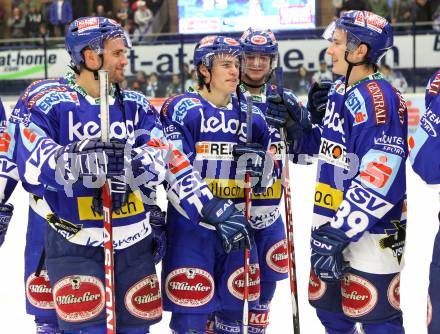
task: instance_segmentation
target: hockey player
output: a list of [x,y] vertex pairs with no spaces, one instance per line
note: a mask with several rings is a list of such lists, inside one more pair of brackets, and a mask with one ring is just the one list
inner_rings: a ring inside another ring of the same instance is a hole
[[[72,67],[76,74],[59,80],[57,86],[45,82],[37,89],[30,90],[24,106],[11,120],[8,132],[16,142],[13,159],[17,162],[19,175],[23,183],[44,188],[44,197],[53,213],[45,217],[49,223],[45,236],[46,264],[60,328],[66,333],[105,333],[104,262],[102,244],[102,209],[99,180],[102,175],[112,179],[113,222],[115,258],[115,286],[118,333],[146,333],[150,325],[160,320],[162,310],[159,286],[154,267],[149,207],[122,181],[134,180],[129,184],[134,191],[138,174],[148,169],[149,175],[142,187],[162,182],[164,171],[162,148],[145,144],[162,135],[159,116],[143,95],[133,92],[120,90],[117,84],[124,79],[123,69],[127,63],[126,48],[131,46],[129,38],[115,21],[100,17],[88,17],[76,20],[70,25],[66,37],[66,46],[72,60]],[[112,85],[110,103],[110,143],[105,143],[93,138],[99,138],[99,84],[97,80],[97,71],[102,68],[107,69]],[[131,146],[135,147],[127,157],[124,153]],[[123,191],[116,192],[113,184],[118,185]],[[151,298],[139,298],[147,294]],[[142,130],[139,136],[135,130]]]
[[[44,233],[47,223],[46,218],[53,215],[46,202],[43,198],[43,187],[33,185],[23,182],[24,189],[29,192],[29,200],[28,223],[26,236],[24,277],[26,308],[26,312],[35,317],[36,328],[36,332],[42,334],[54,334],[61,333],[58,327],[56,314],[54,306],[51,287],[44,264]],[[16,139],[11,131],[5,131],[0,139],[0,159],[3,166],[7,166],[1,176],[1,191],[0,195],[3,203],[7,201],[15,188],[18,180],[18,175],[14,152],[15,148]],[[33,83],[27,88],[19,99],[11,115],[11,122],[15,122],[22,112],[25,114],[29,95],[34,95],[43,89],[60,86],[60,80],[40,80]]]
[[[440,71],[437,71],[430,79],[426,89],[425,102],[426,112],[422,117],[416,131],[409,140],[410,152],[410,159],[413,169],[427,184],[436,186],[440,184],[439,157],[440,144],[438,138],[438,134],[440,130],[439,122],[440,118],[440,100],[439,96],[440,80]],[[440,273],[440,258],[439,254],[440,246],[440,233],[438,232],[435,239],[432,259],[429,276],[430,280],[428,292],[428,307],[427,317],[428,334],[440,333],[440,286],[438,282],[438,278]]]
[[290,136],[295,141],[291,148],[294,153],[318,154],[318,173],[315,194],[314,216],[311,243],[312,253],[311,258],[312,270],[309,287],[309,300],[317,310],[317,314],[329,334],[341,334],[356,333],[356,322],[361,323],[366,334],[389,333],[404,333],[401,311],[399,305],[399,291],[400,273],[405,242],[406,218],[406,184],[405,171],[407,127],[407,119],[405,102],[398,91],[391,87],[377,70],[377,64],[380,59],[393,44],[393,36],[390,24],[382,17],[366,11],[351,11],[344,14],[327,28],[323,36],[331,42],[327,50],[332,59],[334,73],[341,76],[330,90],[328,103],[322,126],[310,126],[310,116],[306,109],[284,95],[284,110],[274,108],[268,112],[286,122],[286,127],[291,127]]
[[[248,131],[246,127],[246,104],[241,92],[236,99],[231,99],[231,94],[236,92],[239,82],[241,46],[235,39],[221,36],[207,36],[198,43],[194,52],[194,65],[198,73],[199,86],[196,92],[182,94],[167,100],[162,107],[161,118],[167,138],[174,147],[181,148],[188,158],[188,163],[194,165],[200,173],[189,176],[203,178],[210,188],[202,188],[195,200],[198,204],[198,211],[190,215],[183,214],[181,200],[170,198],[167,215],[167,251],[163,261],[162,281],[164,292],[164,309],[173,312],[170,325],[174,333],[204,333],[208,317],[213,312],[222,309],[230,318],[223,317],[217,325],[216,333],[241,332],[241,322],[243,302],[243,241],[251,247],[252,229],[240,210],[244,208],[243,170],[251,173],[259,181],[253,185],[256,190],[262,186],[265,176],[271,179],[271,173],[263,174],[265,156],[270,144],[269,132],[262,113],[258,108],[253,108],[252,144],[245,144]],[[252,247],[250,254],[250,266],[249,299],[251,307],[259,300],[259,270],[256,248]],[[188,197],[186,191],[196,187],[188,180],[187,188],[180,192],[180,198]],[[251,159],[243,164],[234,160],[246,153]],[[238,167],[243,169],[239,175]]]

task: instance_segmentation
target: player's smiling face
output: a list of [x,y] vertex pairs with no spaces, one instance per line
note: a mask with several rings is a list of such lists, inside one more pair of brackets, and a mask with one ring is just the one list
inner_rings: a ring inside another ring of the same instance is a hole
[[117,38],[105,41],[104,48],[104,62],[103,69],[109,70],[109,81],[112,83],[118,83],[122,82],[125,78],[124,73],[124,69],[128,62],[126,53],[127,51],[124,42],[122,38]]
[[245,53],[244,59],[245,69],[245,82],[256,85],[263,83],[270,71],[271,67],[271,57],[267,55],[256,53]]
[[229,54],[220,54],[216,55],[213,61],[213,65],[211,70],[212,76],[210,83],[211,89],[216,90],[224,94],[229,94],[235,92],[237,86],[239,82],[239,78],[240,64],[238,56],[236,56]]
[[326,53],[331,56],[333,68],[332,69],[333,73],[340,75],[345,75],[348,68],[348,64],[345,60],[345,56],[347,39],[346,32],[340,29],[335,29],[332,40],[330,45],[327,49]]

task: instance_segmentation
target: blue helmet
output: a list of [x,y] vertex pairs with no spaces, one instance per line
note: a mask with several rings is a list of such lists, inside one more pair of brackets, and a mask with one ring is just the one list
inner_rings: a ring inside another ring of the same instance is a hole
[[131,48],[132,46],[131,41],[128,35],[124,30],[121,25],[114,20],[102,17],[85,17],[74,20],[69,26],[65,38],[65,42],[66,48],[71,57],[72,63],[77,66],[85,62],[82,52],[87,47],[93,50],[99,54],[103,54],[104,45],[104,41],[108,39],[119,38],[123,38],[126,48]]
[[323,35],[324,38],[331,41],[334,33],[335,29],[341,29],[347,33],[347,51],[353,51],[361,44],[366,44],[369,48],[366,58],[367,63],[377,64],[385,54],[387,50],[393,46],[393,34],[391,26],[385,18],[371,12],[365,11],[357,11],[353,10],[345,13],[339,18],[328,26]]
[[252,28],[248,28],[242,35],[240,39],[240,42],[243,48],[243,53],[256,53],[274,56],[278,56],[278,44],[276,40],[275,36],[271,30],[253,30]]
[[197,44],[195,48],[193,60],[193,65],[196,67],[203,63],[209,70],[212,66],[213,56],[217,54],[230,54],[238,56],[241,60],[242,48],[239,42],[233,38],[222,36],[212,35],[208,35],[201,39]]

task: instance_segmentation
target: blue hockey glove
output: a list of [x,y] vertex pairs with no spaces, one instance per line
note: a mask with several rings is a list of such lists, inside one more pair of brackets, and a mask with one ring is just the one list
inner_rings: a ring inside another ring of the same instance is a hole
[[238,144],[233,147],[233,151],[232,153],[236,162],[238,162],[237,169],[236,173],[243,176],[248,173],[251,177],[260,177],[263,175],[264,163],[265,163],[266,151],[261,144],[257,143],[247,143],[245,144]]
[[253,242],[253,238],[252,229],[242,212],[238,211],[231,199],[225,200],[215,197],[203,206],[202,213],[204,222],[213,226],[216,228],[217,233],[222,241],[223,248],[227,254],[234,249],[244,249],[245,245],[251,249]]
[[311,117],[312,124],[321,124],[325,113],[328,100],[328,93],[333,83],[332,81],[328,80],[323,80],[320,82],[314,82],[311,86],[308,93],[308,97],[307,108],[310,113]]
[[14,208],[12,204],[6,204],[0,203],[0,246],[4,243],[5,237],[8,227],[10,221],[12,217],[13,211]]
[[[122,207],[127,204],[129,193],[130,195],[130,189],[126,182],[119,180],[114,177],[109,179],[110,183],[110,189],[112,200],[112,211],[118,213],[119,213]],[[92,208],[97,214],[98,212],[101,216],[103,212],[103,207],[102,192],[101,188],[97,188],[99,189],[95,189],[95,192],[92,203]]]
[[108,177],[124,175],[124,170],[125,166],[124,157],[125,144],[118,142],[103,142],[96,139],[86,139],[69,144],[62,148],[55,154],[55,158],[58,164],[58,159],[63,159],[63,165],[72,173],[74,177],[81,179],[88,175],[96,178],[103,177]]
[[165,255],[166,251],[166,233],[165,229],[166,221],[166,213],[162,211],[157,205],[149,205],[150,219],[150,224],[152,228],[153,246],[153,260],[155,264],[158,264]]
[[287,134],[286,136],[288,141],[293,141],[299,139],[303,135],[304,131],[309,131],[311,128],[310,116],[308,111],[297,99],[293,92],[288,90],[284,90],[282,98],[279,94],[273,95],[269,95],[266,100],[267,104],[266,119],[269,124],[276,127],[285,127]]
[[344,262],[342,252],[349,242],[348,238],[344,232],[338,229],[331,227],[328,222],[312,232],[311,239],[311,264],[315,273],[321,280],[331,282],[337,281],[341,279],[346,271],[347,267],[347,263]]

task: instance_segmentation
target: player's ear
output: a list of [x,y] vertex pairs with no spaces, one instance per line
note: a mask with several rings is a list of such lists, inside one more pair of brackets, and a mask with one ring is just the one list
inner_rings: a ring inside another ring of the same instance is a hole
[[92,69],[99,68],[101,64],[101,58],[97,53],[90,49],[86,49],[83,51],[84,61],[88,68]]
[[360,59],[365,59],[368,53],[368,46],[365,44],[360,44],[358,48],[356,50],[356,55],[360,57]]
[[204,79],[205,83],[210,82],[210,73],[206,66],[203,64],[202,63],[199,67],[199,70],[202,75]]

